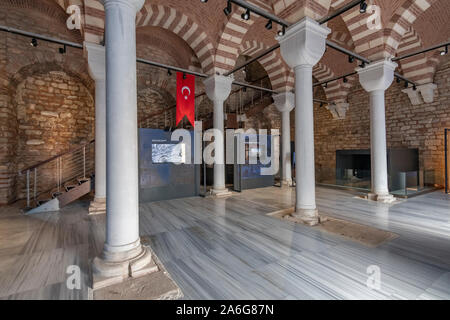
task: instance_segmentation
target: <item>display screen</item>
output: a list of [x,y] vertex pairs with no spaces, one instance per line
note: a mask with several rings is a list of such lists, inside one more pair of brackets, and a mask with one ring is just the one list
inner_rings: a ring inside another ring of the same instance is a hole
[[181,143],[176,144],[152,144],[152,163],[167,163],[182,164],[186,163],[186,159],[185,144]]

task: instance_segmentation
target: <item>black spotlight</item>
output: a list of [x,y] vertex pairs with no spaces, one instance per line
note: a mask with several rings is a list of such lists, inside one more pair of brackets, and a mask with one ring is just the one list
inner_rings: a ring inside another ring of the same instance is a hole
[[227,1],[227,6],[228,7],[224,8],[223,12],[224,12],[226,16],[230,15],[232,11],[232,6],[231,1]]
[[445,48],[445,50],[440,52],[440,55],[443,56],[447,54],[448,54],[448,45],[446,45]]
[[202,3],[207,3],[209,1],[207,0],[201,0]]
[[401,79],[398,77],[396,77],[396,82],[399,83],[401,82]]
[[282,26],[282,30],[281,28],[278,32],[278,36],[284,36],[285,32],[286,31],[285,26]]
[[272,20],[269,20],[266,25],[265,27],[267,30],[271,30],[272,28]]
[[417,89],[416,85],[413,85],[413,90],[416,91]]
[[183,73],[183,79],[186,79],[186,73]]
[[245,20],[249,20],[250,18],[250,10],[248,9],[247,8],[246,12],[241,15],[242,19]]
[[349,56],[348,61],[350,62],[348,63],[353,63],[354,61],[354,57],[353,56]]
[[320,106],[321,107],[323,107],[323,103],[321,101]]
[[61,54],[65,54],[67,52],[66,45],[64,45],[64,46],[59,48],[59,53]]
[[349,82],[348,81],[348,80],[345,76],[343,79],[344,84],[345,83]]
[[367,4],[366,4],[365,0],[362,0],[360,4],[360,13],[366,13],[367,8]]
[[406,88],[408,88],[409,84],[408,80],[407,82],[406,80],[404,86]]
[[171,77],[172,73],[170,69],[169,68],[167,73],[169,77],[170,75]]
[[325,83],[324,86],[324,88],[328,88],[328,83]]
[[363,60],[359,66],[362,68],[365,68],[366,64]]
[[38,42],[37,39],[33,38],[32,37],[31,44],[30,42],[31,46],[36,47],[38,46]]

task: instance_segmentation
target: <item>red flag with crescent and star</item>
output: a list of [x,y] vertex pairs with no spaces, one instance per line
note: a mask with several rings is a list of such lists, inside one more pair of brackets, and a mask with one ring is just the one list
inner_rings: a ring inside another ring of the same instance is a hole
[[186,116],[189,122],[194,126],[195,120],[195,76],[182,73],[178,71],[177,76],[177,98],[176,121],[176,125]]

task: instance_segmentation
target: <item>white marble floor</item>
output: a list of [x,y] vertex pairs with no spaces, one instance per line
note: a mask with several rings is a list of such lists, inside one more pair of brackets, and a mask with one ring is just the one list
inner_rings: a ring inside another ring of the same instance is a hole
[[[317,197],[320,213],[395,232],[399,237],[376,248],[371,248],[319,230],[266,216],[270,212],[291,206],[294,202],[294,189],[282,189],[273,187],[246,191],[227,199],[199,198],[187,198],[141,205],[140,232],[145,242],[149,243],[188,299],[450,299],[450,197],[439,191],[409,199],[393,205],[380,204],[360,199],[347,191],[322,188],[317,188]],[[19,216],[13,209],[0,209],[0,299],[44,298],[87,299],[88,262],[101,248],[104,230],[104,216],[87,219],[87,202],[79,201],[58,214],[48,214],[30,217]],[[83,278],[83,290],[69,290],[66,286],[66,267],[73,264],[80,266]],[[367,285],[369,266],[377,266],[381,272],[379,289],[370,289]]]

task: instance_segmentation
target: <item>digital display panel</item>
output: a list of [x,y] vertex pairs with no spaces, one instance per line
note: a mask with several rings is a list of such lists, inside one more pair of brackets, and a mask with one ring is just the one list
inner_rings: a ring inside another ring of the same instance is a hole
[[182,164],[186,163],[186,155],[185,144],[181,143],[176,144],[152,144],[152,163],[167,163]]

